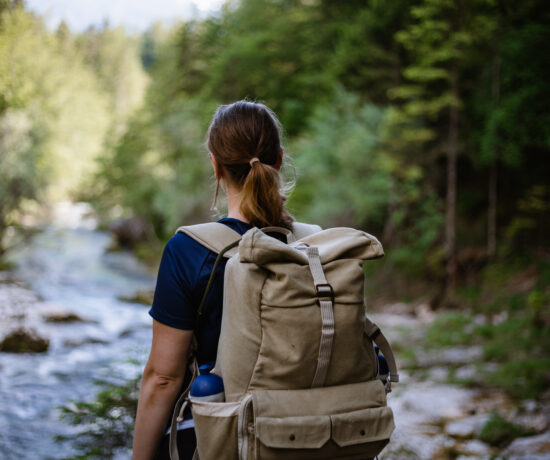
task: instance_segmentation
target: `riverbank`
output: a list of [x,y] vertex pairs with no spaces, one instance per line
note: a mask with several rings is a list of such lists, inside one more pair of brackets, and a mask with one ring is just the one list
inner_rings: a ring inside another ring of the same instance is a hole
[[[495,459],[518,460],[541,460],[550,458],[550,397],[539,400],[513,400],[502,390],[493,388],[473,387],[449,383],[453,375],[472,377],[477,371],[476,361],[480,358],[481,351],[479,347],[449,346],[436,351],[427,351],[423,345],[427,333],[441,314],[433,312],[425,306],[413,308],[407,304],[386,305],[385,310],[393,313],[371,313],[371,318],[383,329],[395,348],[400,371],[401,382],[393,386],[387,401],[394,411],[397,427],[390,444],[380,456],[381,460],[415,460],[433,459],[442,460]],[[422,359],[421,368],[418,361],[409,359],[412,349]]]

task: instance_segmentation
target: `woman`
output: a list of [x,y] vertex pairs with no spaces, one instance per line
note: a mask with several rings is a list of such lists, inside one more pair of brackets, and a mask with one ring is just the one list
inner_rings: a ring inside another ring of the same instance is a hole
[[[168,440],[165,434],[172,409],[178,396],[187,383],[186,364],[193,333],[197,336],[199,365],[215,362],[221,323],[224,262],[219,267],[202,314],[200,324],[196,324],[196,310],[213,267],[216,255],[186,235],[179,233],[172,237],[165,247],[159,271],[153,304],[149,314],[153,317],[153,337],[150,355],[143,374],[134,434],[133,459],[168,459]],[[217,182],[215,202],[220,185],[227,195],[229,216],[219,221],[241,234],[253,227],[277,226],[291,228],[293,219],[284,207],[285,197],[281,194],[279,174],[283,156],[280,139],[280,125],[275,115],[265,105],[247,101],[239,101],[229,105],[221,106],[215,114],[208,131],[208,147]],[[188,413],[177,434],[181,459],[192,458],[196,443],[192,420]]]

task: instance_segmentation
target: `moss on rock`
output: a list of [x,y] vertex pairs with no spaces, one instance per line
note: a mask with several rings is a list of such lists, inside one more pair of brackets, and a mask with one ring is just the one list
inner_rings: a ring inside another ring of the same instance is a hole
[[80,322],[84,322],[83,318],[74,313],[68,312],[56,312],[52,313],[44,314],[43,317],[46,322],[55,323],[65,323]]
[[11,332],[7,335],[4,338],[0,343],[0,351],[4,352],[19,353],[31,352],[34,353],[42,353],[47,351],[50,343],[48,339],[40,337],[34,330],[20,328]]

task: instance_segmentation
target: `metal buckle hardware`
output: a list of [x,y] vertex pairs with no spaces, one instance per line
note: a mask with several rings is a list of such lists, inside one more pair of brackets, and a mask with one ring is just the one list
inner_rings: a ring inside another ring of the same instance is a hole
[[323,283],[325,284],[320,284],[316,285],[316,290],[318,301],[331,301],[333,304],[335,298],[333,289],[331,285],[327,283]]

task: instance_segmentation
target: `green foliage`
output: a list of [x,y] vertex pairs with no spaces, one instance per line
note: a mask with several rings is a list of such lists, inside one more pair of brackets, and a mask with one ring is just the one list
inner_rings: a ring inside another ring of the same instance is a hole
[[207,103],[175,100],[167,107],[163,107],[163,114],[153,120],[147,107],[137,113],[129,123],[125,133],[116,144],[109,155],[102,158],[91,196],[103,206],[121,205],[139,215],[146,216],[151,220],[158,236],[162,239],[169,235],[186,220],[207,220],[209,216],[210,189],[208,185],[211,175],[210,166],[204,143],[204,138],[210,115],[216,106]]
[[148,82],[147,77],[141,63],[141,48],[142,44],[139,36],[128,35],[121,26],[116,28],[90,29],[76,38],[76,45],[86,64],[92,69],[102,88],[108,95],[109,109],[114,116],[115,130],[121,130],[128,116],[141,105]]
[[63,417],[78,428],[76,433],[69,435],[63,435],[56,438],[58,442],[65,442],[69,441],[79,454],[68,458],[73,459],[112,458],[117,451],[131,448],[134,422],[137,409],[137,402],[139,390],[138,386],[141,376],[119,385],[105,382],[96,382],[104,387],[98,394],[94,402],[78,402],[70,403],[61,408]]
[[447,347],[467,344],[471,342],[473,334],[472,322],[472,318],[466,315],[459,313],[450,313],[439,315],[431,325],[427,333],[426,338],[427,343],[431,346],[442,347]]
[[292,198],[291,207],[296,208],[297,213],[307,219],[326,225],[362,223],[364,225],[372,221],[378,226],[383,225],[393,183],[391,175],[392,161],[378,153],[380,138],[380,126],[383,116],[382,110],[371,104],[361,104],[356,96],[338,90],[334,103],[319,107],[310,121],[309,129],[292,144],[290,148],[295,157],[297,169],[304,172],[299,179],[300,186]]
[[[452,90],[453,80],[459,79],[459,72],[469,66],[475,48],[489,39],[495,27],[494,6],[490,0],[474,0],[459,4],[451,0],[424,0],[417,5],[411,7],[410,12],[413,19],[405,28],[396,34],[396,39],[409,52],[411,59],[410,64],[404,69],[403,74],[406,80],[402,84],[391,91],[392,96],[404,100],[403,110],[407,116],[423,120],[425,126],[435,127],[434,123],[444,116],[450,107],[462,107],[461,101]],[[433,130],[431,135],[426,134],[426,140],[436,137],[437,131]],[[442,129],[442,135],[447,133]]]
[[[548,83],[537,76],[545,73],[545,58],[539,50],[549,34],[539,0],[512,8],[489,0],[448,1],[422,0],[417,2],[378,0],[344,3],[248,0],[224,6],[219,15],[178,24],[167,30],[156,24],[141,37],[127,35],[122,29],[99,28],[74,36],[63,23],[54,34],[48,33],[38,19],[9,3],[6,25],[20,14],[27,19],[5,37],[19,37],[16,56],[0,58],[0,67],[16,59],[16,79],[0,81],[4,131],[10,144],[9,177],[3,177],[10,209],[18,209],[22,199],[39,195],[48,183],[53,184],[46,198],[55,199],[78,188],[78,198],[92,199],[105,212],[120,204],[124,215],[139,214],[151,220],[161,241],[180,223],[208,219],[210,167],[203,146],[207,123],[217,104],[247,97],[264,101],[278,113],[286,129],[286,149],[295,155],[300,179],[290,203],[299,219],[362,227],[379,236],[389,249],[385,270],[423,275],[440,285],[444,279],[443,215],[452,204],[446,203],[444,157],[449,147],[449,110],[459,111],[457,234],[457,250],[485,246],[487,208],[485,186],[487,171],[497,160],[499,180],[512,180],[515,186],[500,190],[497,213],[499,249],[508,251],[544,238],[548,191],[543,182],[548,173],[544,155],[548,151],[547,120],[542,101],[547,100]],[[49,77],[36,82],[36,75]],[[93,161],[102,150],[100,162]]]
[[499,387],[505,390],[512,396],[517,399],[530,399],[540,397],[547,390],[550,383],[550,359],[537,356],[530,358],[519,359],[515,356],[510,358],[494,371],[486,374],[485,380],[489,386],[494,386]]
[[[526,278],[526,272],[518,279],[518,268],[501,270],[497,265],[486,270],[484,290],[476,295],[471,304],[473,311],[465,313],[449,313],[440,315],[428,329],[424,343],[430,348],[480,345],[483,350],[483,361],[477,363],[485,386],[503,388],[515,399],[536,398],[545,392],[550,382],[550,360],[547,355],[550,348],[550,318],[547,312],[547,307],[550,297],[547,280],[548,263],[542,262],[539,267],[528,271],[530,278]],[[489,362],[498,366],[485,366]],[[527,282],[529,289],[522,288]]]
[[492,446],[499,447],[504,447],[511,443],[516,438],[537,434],[533,431],[525,428],[508,421],[498,413],[494,411],[483,427],[480,433],[479,438],[483,441]]
[[2,147],[0,154],[0,241],[7,226],[17,224],[18,212],[27,200],[37,200],[47,202],[70,198],[75,194],[83,180],[94,168],[94,161],[102,150],[104,140],[111,118],[107,108],[107,98],[102,92],[95,77],[82,61],[73,43],[63,30],[54,35],[48,31],[40,20],[20,6],[7,9],[1,13],[0,46],[0,136]]

